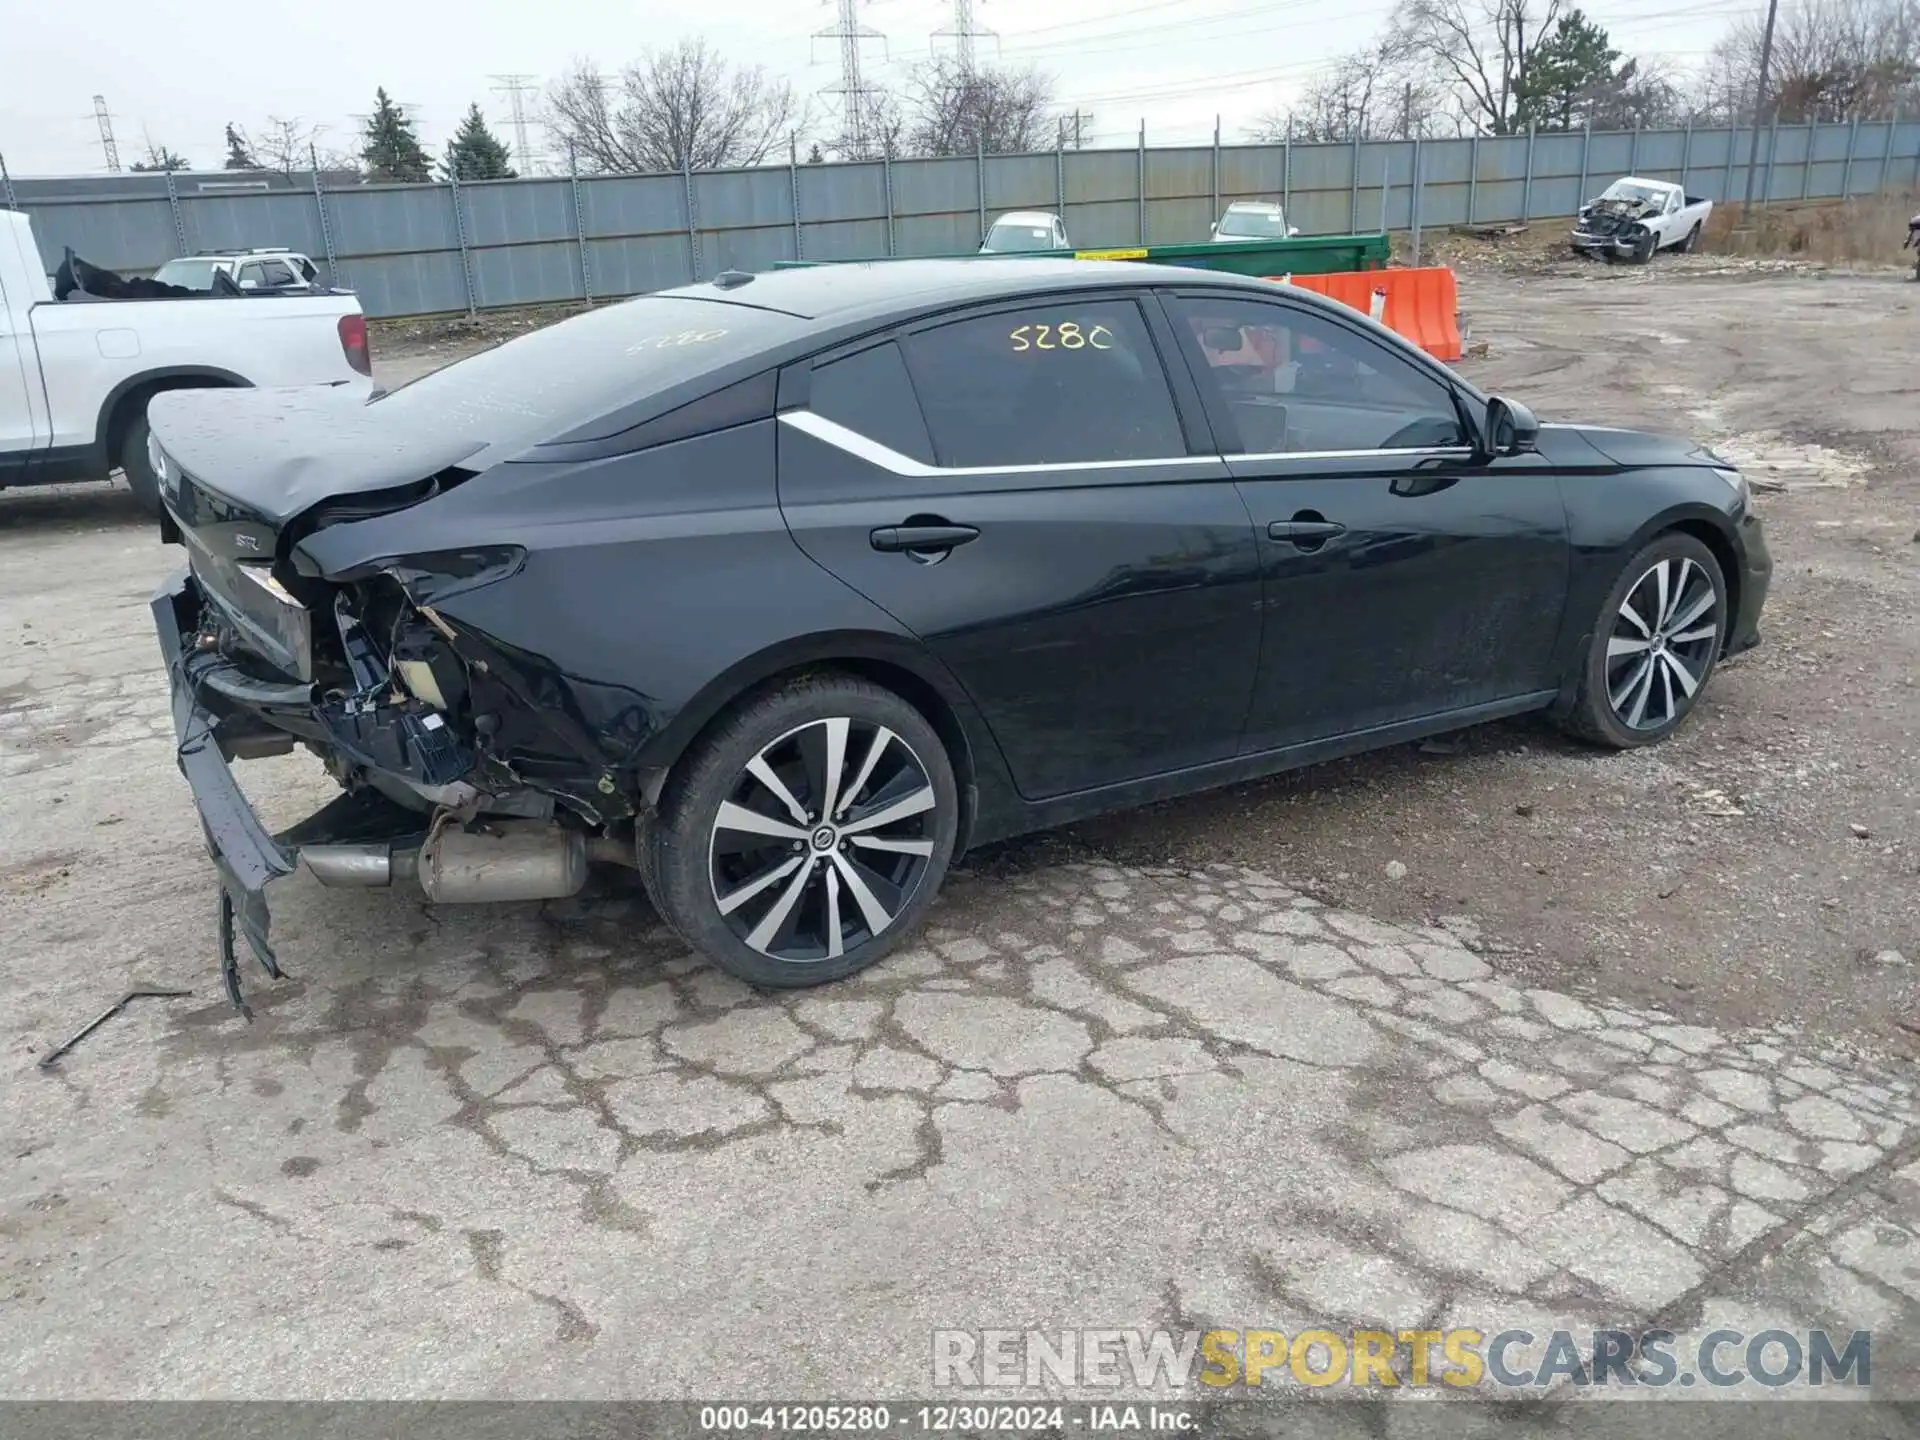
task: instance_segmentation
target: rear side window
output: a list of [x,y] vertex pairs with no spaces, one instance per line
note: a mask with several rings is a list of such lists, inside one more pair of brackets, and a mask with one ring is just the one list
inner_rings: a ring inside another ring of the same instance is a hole
[[932,445],[903,359],[897,344],[887,343],[815,368],[811,374],[809,410],[926,465],[935,463]]
[[1175,458],[1188,452],[1162,365],[1137,305],[1122,301],[1088,302],[1065,296],[1057,301],[956,322],[914,335],[905,342],[908,363],[939,465],[961,467]]

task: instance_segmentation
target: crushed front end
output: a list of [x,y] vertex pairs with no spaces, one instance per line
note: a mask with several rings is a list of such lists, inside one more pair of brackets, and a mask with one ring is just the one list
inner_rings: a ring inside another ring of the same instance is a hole
[[1570,236],[1572,248],[1579,254],[1626,257],[1638,255],[1652,233],[1646,223],[1658,210],[1647,202],[1628,199],[1602,199],[1582,208]]

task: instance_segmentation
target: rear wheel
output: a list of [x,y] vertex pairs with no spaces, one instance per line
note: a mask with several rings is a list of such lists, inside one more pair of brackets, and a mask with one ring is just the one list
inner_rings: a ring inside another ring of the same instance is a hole
[[666,789],[657,821],[643,831],[642,871],[663,914],[688,943],[749,984],[780,988],[805,987],[843,978],[879,961],[911,933],[943,881],[959,829],[958,791],[951,764],[939,736],[917,710],[888,690],[855,677],[834,675],[805,678],[752,699],[721,723]]
[[158,517],[163,511],[158,478],[151,464],[148,451],[149,427],[144,411],[129,424],[121,445],[118,463],[124,473],[129,489],[142,509],[150,516]]
[[1592,631],[1575,707],[1564,723],[1574,735],[1613,748],[1635,748],[1667,738],[1693,708],[1715,667],[1729,620],[1725,580],[1716,558],[1701,540],[1673,531],[1652,541],[1629,561],[1602,606]]

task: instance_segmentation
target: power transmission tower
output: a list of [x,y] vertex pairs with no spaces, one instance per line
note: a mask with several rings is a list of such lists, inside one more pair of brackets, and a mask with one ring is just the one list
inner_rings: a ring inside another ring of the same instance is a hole
[[495,93],[504,94],[508,97],[515,138],[514,156],[520,169],[529,175],[533,173],[534,161],[528,138],[528,126],[523,99],[524,94],[537,90],[531,74],[517,73],[493,75],[489,78],[498,82],[493,88]]
[[837,40],[840,53],[840,83],[822,93],[839,96],[842,104],[843,126],[842,146],[850,158],[867,158],[869,145],[868,120],[874,89],[863,81],[861,70],[861,45],[864,40],[885,38],[879,31],[863,25],[859,18],[860,0],[827,0],[837,5],[837,22],[834,27],[817,33],[815,37]]
[[993,38],[997,41],[997,33],[990,29],[976,27],[974,20],[974,0],[954,0],[952,25],[950,29],[935,32],[935,39],[950,38],[955,42],[955,56],[963,75],[973,74],[976,62],[976,40],[980,38]]
[[94,109],[107,170],[113,173],[120,173],[122,168],[112,127],[112,120],[103,95],[95,95],[93,99]]
[[1078,150],[1082,148],[1082,125],[1090,126],[1095,118],[1094,113],[1081,111],[1076,107],[1075,111],[1059,116],[1059,141],[1061,148],[1072,148]]

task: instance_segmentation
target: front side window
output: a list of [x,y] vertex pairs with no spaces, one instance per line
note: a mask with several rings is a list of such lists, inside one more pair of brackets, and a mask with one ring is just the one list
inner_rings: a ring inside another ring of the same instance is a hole
[[1453,447],[1468,443],[1449,385],[1375,341],[1298,306],[1230,298],[1178,298],[1170,303],[1183,333],[1214,385],[1219,409],[1230,419],[1234,434],[1219,436],[1225,453],[1254,454]]
[[1137,305],[1127,301],[1085,301],[1065,298],[952,323],[908,337],[904,351],[940,465],[960,467],[1177,458],[1188,452],[1162,364]]

